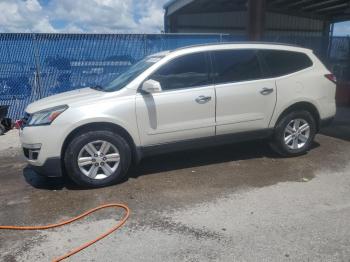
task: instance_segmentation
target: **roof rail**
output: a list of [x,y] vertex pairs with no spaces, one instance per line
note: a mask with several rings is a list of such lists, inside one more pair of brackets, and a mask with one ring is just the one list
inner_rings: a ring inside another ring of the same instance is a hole
[[255,41],[237,41],[235,42],[223,42],[213,43],[199,44],[186,46],[175,49],[174,51],[190,48],[196,47],[207,46],[223,45],[234,44],[238,45],[241,44],[255,44],[274,45],[286,46],[302,48],[308,49],[304,47],[298,45],[285,43],[273,42]]

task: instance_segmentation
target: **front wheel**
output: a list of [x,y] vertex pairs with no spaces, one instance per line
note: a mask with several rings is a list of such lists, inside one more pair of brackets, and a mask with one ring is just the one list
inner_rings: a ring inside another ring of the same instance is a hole
[[283,156],[296,156],[304,154],[310,149],[316,133],[316,122],[313,116],[307,111],[296,111],[285,115],[279,121],[275,129],[275,132],[271,142],[271,146],[274,151]]
[[68,146],[65,153],[64,160],[66,170],[70,178],[79,185],[86,187],[99,187],[111,185],[122,181],[126,175],[131,162],[131,152],[130,147],[123,137],[110,131],[91,131],[75,137]]

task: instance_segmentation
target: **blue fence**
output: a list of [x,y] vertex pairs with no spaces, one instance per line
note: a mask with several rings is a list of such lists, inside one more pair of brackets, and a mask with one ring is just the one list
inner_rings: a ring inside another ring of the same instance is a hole
[[26,106],[31,102],[43,97],[81,87],[100,84],[111,80],[124,71],[135,62],[150,54],[157,52],[194,44],[220,42],[224,40],[224,35],[160,35],[82,34],[0,34],[0,104],[10,105],[9,116],[13,118],[21,117]]
[[[32,101],[54,94],[86,86],[97,85],[111,80],[124,71],[131,65],[149,54],[165,50],[170,50],[180,47],[197,44],[221,42],[241,41],[246,39],[241,37],[219,34],[180,35],[168,34],[144,35],[140,34],[0,34],[0,105],[10,105],[9,116],[15,119],[22,116],[25,108]],[[319,39],[285,39],[275,38],[266,40],[303,45],[313,49],[321,55],[323,49],[323,42]]]

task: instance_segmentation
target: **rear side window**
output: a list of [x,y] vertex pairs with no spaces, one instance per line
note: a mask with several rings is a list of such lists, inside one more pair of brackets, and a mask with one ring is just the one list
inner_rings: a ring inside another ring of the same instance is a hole
[[313,64],[310,58],[306,54],[298,52],[278,50],[260,50],[259,53],[262,57],[264,61],[267,66],[266,75],[268,77],[276,77],[285,75],[293,73],[307,68],[312,66]]
[[156,71],[150,78],[159,82],[163,90],[170,90],[184,88],[188,88],[202,86],[211,84],[209,76],[209,69],[207,55],[206,53],[195,53],[176,58],[169,62]]
[[214,60],[214,75],[215,83],[218,84],[237,82],[245,81],[254,80],[262,78],[262,74],[258,58],[256,54],[256,50],[248,50],[224,50],[216,51],[212,52]]

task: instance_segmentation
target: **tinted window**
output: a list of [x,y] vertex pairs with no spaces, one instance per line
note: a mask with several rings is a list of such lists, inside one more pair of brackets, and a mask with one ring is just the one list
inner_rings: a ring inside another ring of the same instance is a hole
[[267,73],[267,77],[275,77],[285,75],[299,71],[312,66],[312,62],[308,56],[302,53],[289,51],[271,50],[262,50],[258,52],[261,53],[264,60],[268,68]]
[[244,81],[259,79],[262,75],[258,59],[255,50],[224,50],[222,51],[217,51],[213,52],[214,59],[215,63],[214,75],[216,83],[224,83]]
[[193,54],[187,55],[174,59],[163,66],[151,76],[151,79],[158,81],[161,85],[163,90],[167,90],[200,86],[206,85],[210,84],[208,64],[207,61],[207,57],[205,53],[197,53]]

